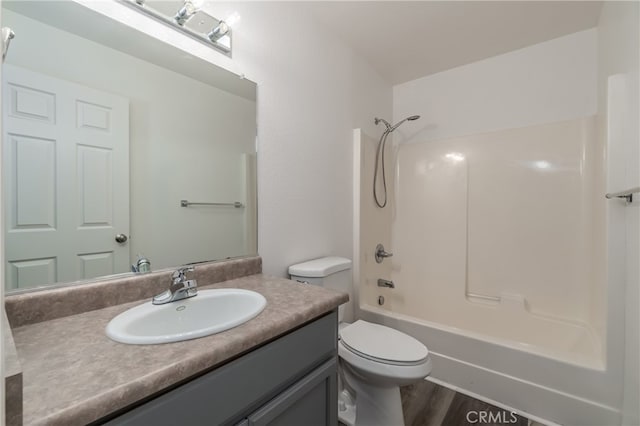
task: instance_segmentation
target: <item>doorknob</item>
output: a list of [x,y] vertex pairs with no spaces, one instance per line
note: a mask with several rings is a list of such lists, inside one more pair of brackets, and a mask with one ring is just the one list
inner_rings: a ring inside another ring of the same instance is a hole
[[8,51],[11,40],[15,37],[15,33],[8,27],[4,27],[1,29],[2,41],[2,60],[3,62],[5,58]]
[[115,241],[118,243],[125,243],[128,239],[127,235],[123,234],[117,234],[115,237]]

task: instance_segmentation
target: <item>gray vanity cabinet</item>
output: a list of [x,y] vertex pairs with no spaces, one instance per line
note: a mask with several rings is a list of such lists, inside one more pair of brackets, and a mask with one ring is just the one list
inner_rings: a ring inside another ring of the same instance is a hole
[[308,324],[155,398],[116,417],[100,422],[109,425],[197,426],[226,425],[258,426],[269,425],[337,426],[337,315],[335,311]]
[[337,413],[334,409],[334,401],[337,402],[337,392],[336,373],[337,367],[336,360],[332,359],[316,369],[249,416],[246,420],[246,426],[287,425],[335,425],[337,418]]

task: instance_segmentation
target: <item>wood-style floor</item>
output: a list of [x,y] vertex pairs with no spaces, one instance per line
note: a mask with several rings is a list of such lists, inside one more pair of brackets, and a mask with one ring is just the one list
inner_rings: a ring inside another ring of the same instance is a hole
[[522,426],[543,426],[525,418],[479,400],[470,397],[429,381],[424,380],[416,384],[401,388],[401,394],[405,426],[503,426],[507,425]]

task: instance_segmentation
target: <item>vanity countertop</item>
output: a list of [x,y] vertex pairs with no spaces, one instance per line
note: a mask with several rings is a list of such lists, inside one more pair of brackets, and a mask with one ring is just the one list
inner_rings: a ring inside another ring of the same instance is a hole
[[142,302],[138,301],[14,328],[13,334],[23,373],[23,424],[72,425],[89,423],[223,363],[334,309],[349,299],[347,294],[309,285],[301,285],[289,280],[257,274],[209,285],[202,285],[198,288],[238,288],[256,291],[268,300],[263,312],[253,320],[225,332],[193,340],[159,345],[127,345],[110,340],[105,333],[105,327],[114,316]]

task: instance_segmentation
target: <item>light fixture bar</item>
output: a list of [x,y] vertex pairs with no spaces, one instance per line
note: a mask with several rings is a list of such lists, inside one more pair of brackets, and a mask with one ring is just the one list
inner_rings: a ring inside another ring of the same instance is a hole
[[[142,13],[188,36],[193,39],[217,50],[226,55],[231,57],[232,46],[231,41],[231,32],[227,25],[226,33],[217,38],[209,38],[208,34],[203,33],[199,33],[183,25],[199,10],[194,11],[181,25],[178,21],[178,16],[185,7],[187,2],[182,7],[175,16],[168,16],[152,8],[147,6],[144,0],[117,0],[118,2]],[[220,43],[220,39],[225,35],[227,36],[228,44]],[[225,21],[219,21],[217,28]],[[210,17],[216,20],[216,18]],[[201,13],[206,13],[201,11]]]

